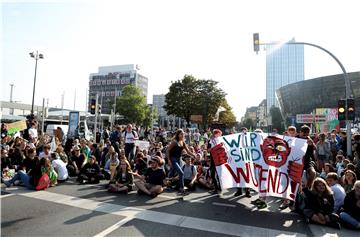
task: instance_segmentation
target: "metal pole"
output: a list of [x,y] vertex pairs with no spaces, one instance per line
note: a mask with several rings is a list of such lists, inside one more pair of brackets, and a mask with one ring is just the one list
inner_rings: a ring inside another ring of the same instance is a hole
[[97,124],[98,110],[98,95],[96,92],[96,102],[95,113],[95,117],[94,132],[94,136],[96,137],[97,128]]
[[[288,42],[284,44],[293,45],[306,45],[315,47],[322,50],[328,54],[337,62],[341,69],[342,70],[345,83],[345,89],[346,109],[348,106],[348,99],[353,97],[352,96],[350,82],[348,78],[347,73],[344,67],[338,58],[333,54],[331,52],[320,46],[315,44],[304,42]],[[350,156],[352,155],[351,142],[351,133],[350,122],[347,118],[346,120],[346,124],[347,144],[347,155]],[[263,43],[259,45],[277,45],[277,43]]]
[[[10,84],[11,88],[10,95],[10,101],[12,104],[13,100],[13,90],[14,84]],[[13,115],[14,114],[14,110],[12,107],[10,110],[10,115]]]
[[43,98],[42,109],[42,120],[41,131],[43,135],[44,133],[44,126],[45,112],[45,98]]
[[75,88],[74,98],[74,102],[73,109],[75,112],[75,108],[76,106],[75,107],[76,103],[76,90]]
[[64,99],[64,93],[65,93],[64,91],[62,95],[61,106],[61,126],[63,122],[63,113]]
[[31,111],[31,115],[34,115],[34,103],[35,89],[36,81],[37,67],[38,55],[38,51],[36,51],[35,60],[36,61],[35,66],[34,82],[33,89],[32,104]]

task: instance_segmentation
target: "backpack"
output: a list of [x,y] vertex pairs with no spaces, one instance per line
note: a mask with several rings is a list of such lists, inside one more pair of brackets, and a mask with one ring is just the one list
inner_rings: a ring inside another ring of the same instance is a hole
[[[193,164],[191,167],[192,176],[194,174],[195,170],[195,168]],[[183,165],[182,169],[184,172],[185,166],[185,165]]]
[[[132,133],[135,138],[136,136],[134,129],[133,131],[132,129]],[[126,138],[127,132],[126,130],[124,133],[124,138]]]

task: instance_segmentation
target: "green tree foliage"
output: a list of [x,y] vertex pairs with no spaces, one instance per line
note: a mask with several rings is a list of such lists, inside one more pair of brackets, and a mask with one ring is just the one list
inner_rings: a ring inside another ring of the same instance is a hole
[[116,110],[119,114],[124,116],[125,120],[128,122],[138,124],[143,124],[144,122],[148,123],[150,122],[145,120],[151,115],[151,110],[147,104],[146,99],[143,95],[141,95],[140,89],[132,85],[127,85],[129,86],[124,87],[122,91],[122,95],[119,97],[117,97],[116,104]]
[[183,79],[172,83],[169,89],[169,91],[165,96],[165,103],[166,101],[165,109],[168,114],[172,114],[178,117],[185,118],[189,124],[191,115],[203,115],[204,127],[212,121],[216,113],[219,106],[224,102],[226,94],[219,88],[217,86],[218,82],[211,80],[199,80],[194,77],[190,75],[185,75]]
[[245,120],[241,122],[240,127],[245,127],[249,130],[255,130],[253,129],[257,126],[256,125],[255,121],[250,118],[246,118]]
[[170,85],[169,91],[165,96],[165,105],[164,107],[167,112],[167,114],[171,114],[184,118],[189,122],[191,116],[195,110],[196,106],[197,88],[198,83],[197,79],[190,75],[185,75],[183,79],[174,82]]
[[272,127],[273,129],[277,129],[279,133],[285,132],[284,131],[284,121],[281,114],[280,109],[278,107],[272,106],[270,109],[270,113],[272,120]]
[[225,108],[227,110],[222,112],[219,115],[219,122],[221,123],[223,123],[227,126],[225,127],[231,128],[235,126],[236,124],[236,116],[233,114],[232,109],[228,104],[227,100],[225,99],[222,104],[221,106]]

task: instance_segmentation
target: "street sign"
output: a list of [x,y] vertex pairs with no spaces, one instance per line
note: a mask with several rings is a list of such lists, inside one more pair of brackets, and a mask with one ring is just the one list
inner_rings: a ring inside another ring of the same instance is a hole
[[296,122],[299,123],[313,123],[314,119],[314,115],[310,114],[297,114],[296,117]]
[[190,120],[192,122],[198,123],[202,123],[203,121],[202,117],[203,119],[203,116],[201,115],[191,115]]
[[327,121],[325,115],[321,115],[305,114],[297,114],[296,117],[296,122],[299,123],[322,123]]

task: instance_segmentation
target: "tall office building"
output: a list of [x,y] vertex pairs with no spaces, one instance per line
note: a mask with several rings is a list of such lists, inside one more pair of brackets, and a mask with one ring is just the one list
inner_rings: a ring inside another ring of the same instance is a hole
[[[279,47],[278,45],[268,45],[266,51],[266,93],[267,109],[267,113],[269,113],[271,107],[274,106],[278,107],[278,103],[276,99],[276,90],[283,86],[296,82],[304,80],[304,45],[283,45]],[[293,39],[288,42],[295,42],[295,39]]]
[[147,97],[148,83],[148,78],[140,74],[137,65],[131,64],[126,65],[110,66],[99,67],[98,73],[91,73],[89,79],[89,99],[88,101],[89,105],[88,109],[90,110],[90,106],[91,100],[96,98],[96,94],[98,94],[98,101],[102,106],[101,113],[110,114],[114,104],[115,97],[121,96],[122,90],[124,87],[131,84],[137,87],[141,90],[142,95],[146,98]]
[[166,117],[168,115],[163,107],[165,106],[165,96],[164,94],[160,94],[158,95],[153,95],[153,108],[156,108],[158,116],[162,117]]

